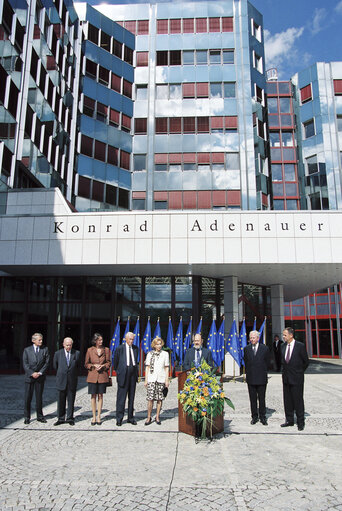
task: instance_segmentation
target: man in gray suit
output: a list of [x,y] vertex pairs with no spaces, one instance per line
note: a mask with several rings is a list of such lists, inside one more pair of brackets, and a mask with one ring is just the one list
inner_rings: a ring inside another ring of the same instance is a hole
[[30,424],[31,408],[31,402],[35,390],[36,404],[37,421],[44,423],[48,422],[43,415],[42,406],[42,398],[44,387],[46,372],[49,365],[50,355],[47,347],[42,346],[43,340],[43,335],[40,333],[35,333],[32,337],[32,345],[24,349],[23,356],[23,366],[25,373],[25,408],[24,413],[25,417],[24,424]]
[[[73,341],[70,337],[66,337],[63,341],[63,348],[54,353],[53,366],[56,371],[56,385],[58,392],[58,406],[57,410],[58,414],[58,419],[54,424],[55,427],[66,422],[70,425],[74,425],[74,405],[76,394],[79,366],[80,351],[72,349]],[[68,403],[67,413],[67,417],[65,421],[66,409],[66,402]]]

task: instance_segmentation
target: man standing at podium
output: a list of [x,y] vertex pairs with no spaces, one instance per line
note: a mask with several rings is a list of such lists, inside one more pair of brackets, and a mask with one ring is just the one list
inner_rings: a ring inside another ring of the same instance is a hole
[[212,367],[214,367],[214,364],[212,356],[211,351],[203,346],[203,342],[201,334],[195,334],[193,338],[193,346],[187,350],[183,366],[184,370],[189,370],[193,367],[198,367],[201,363],[203,359]]

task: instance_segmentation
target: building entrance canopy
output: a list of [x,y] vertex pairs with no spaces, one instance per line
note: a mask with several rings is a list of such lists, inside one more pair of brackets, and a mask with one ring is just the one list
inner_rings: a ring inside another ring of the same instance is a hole
[[0,216],[0,271],[12,275],[197,275],[219,278],[234,276],[241,282],[266,286],[283,285],[285,301],[289,301],[334,284],[342,280],[342,212],[325,211],[289,212],[222,211],[143,212],[73,213],[58,189],[46,190],[8,191],[6,215]]

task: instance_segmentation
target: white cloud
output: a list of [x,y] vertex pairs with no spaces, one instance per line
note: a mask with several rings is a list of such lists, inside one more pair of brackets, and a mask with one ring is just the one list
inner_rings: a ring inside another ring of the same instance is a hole
[[342,0],[340,0],[335,7],[335,10],[337,13],[342,15]]
[[328,11],[324,8],[316,8],[314,11],[312,20],[311,29],[312,34],[316,35],[317,34],[326,27],[325,21],[327,17]]
[[[265,41],[265,55],[267,68],[277,68],[279,76],[282,74],[284,65],[292,64],[298,57],[298,51],[295,45],[297,40],[302,36],[305,27],[291,27],[284,31],[273,35],[267,30],[264,31]],[[303,62],[303,55],[301,55],[301,62]],[[309,58],[307,54],[305,58]],[[286,77],[287,80],[290,77]]]

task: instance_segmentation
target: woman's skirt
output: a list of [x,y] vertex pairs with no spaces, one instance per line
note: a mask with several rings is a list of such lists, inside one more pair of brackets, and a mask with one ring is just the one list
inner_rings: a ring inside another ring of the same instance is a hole
[[157,400],[158,401],[164,400],[165,398],[163,394],[163,390],[166,384],[157,382],[152,382],[147,384],[147,398],[145,398],[149,401]]
[[106,393],[107,383],[100,383],[98,382],[94,383],[88,382],[88,394],[104,394]]

